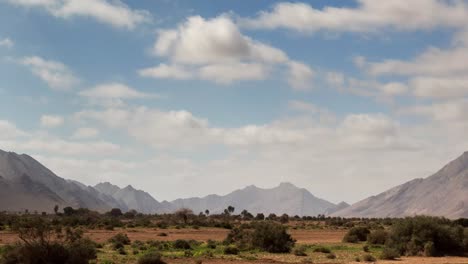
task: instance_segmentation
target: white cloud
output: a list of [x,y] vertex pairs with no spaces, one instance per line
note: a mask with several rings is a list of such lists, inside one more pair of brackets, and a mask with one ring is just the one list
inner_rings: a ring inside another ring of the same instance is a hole
[[269,71],[267,66],[262,64],[256,63],[230,63],[228,64],[213,64],[202,66],[199,70],[199,75],[201,79],[210,80],[223,84],[227,84],[231,83],[236,80],[261,80],[265,79]]
[[399,75],[405,76],[420,75],[443,76],[455,74],[463,74],[468,72],[468,65],[465,63],[468,58],[468,48],[465,46],[456,46],[446,50],[442,50],[438,48],[430,48],[415,58],[409,61],[388,59],[381,62],[366,62],[364,65],[366,70],[373,75]]
[[16,125],[6,120],[0,120],[0,138],[1,140],[12,139],[19,137],[25,136],[28,134],[27,133],[17,128]]
[[288,63],[289,71],[288,83],[295,89],[298,90],[309,90],[313,88],[312,85],[312,81],[314,74],[314,73],[310,67],[302,63],[292,61]]
[[193,78],[193,76],[191,72],[183,67],[184,66],[174,65],[168,65],[163,63],[159,65],[154,67],[148,68],[143,69],[138,71],[139,75],[145,77],[160,78],[175,79],[180,80]]
[[440,27],[447,27],[460,28],[468,24],[468,9],[464,1],[414,0],[410,1],[404,0],[381,1],[367,0],[357,0],[357,7],[335,7],[327,6],[322,9],[316,9],[305,3],[294,3],[284,2],[276,4],[271,11],[263,11],[259,13],[257,17],[248,19],[240,19],[239,23],[245,27],[257,29],[269,29],[284,28],[304,32],[326,31],[345,32],[378,32],[378,30],[385,28],[400,30],[425,30]]
[[22,141],[10,142],[9,146],[13,149],[30,153],[42,153],[62,155],[73,156],[89,155],[94,156],[101,156],[112,155],[121,150],[120,146],[115,144],[103,141],[73,142],[55,138],[38,138]]
[[23,65],[28,67],[32,72],[35,75],[48,84],[50,88],[55,90],[64,91],[72,89],[79,81],[73,74],[67,66],[60,62],[50,60],[46,60],[40,57],[36,56],[30,57],[25,57],[19,60],[18,62]]
[[64,119],[62,116],[54,115],[42,115],[40,119],[41,126],[51,128],[60,126],[64,124]]
[[199,16],[190,17],[175,30],[166,30],[160,32],[154,47],[154,53],[160,56],[169,57],[173,62],[187,64],[206,64],[228,62],[236,62],[244,60],[250,60],[270,62],[284,62],[288,60],[286,54],[280,50],[253,40],[241,34],[238,28],[230,18],[226,16],[221,16],[208,20]]
[[55,17],[66,19],[74,17],[87,17],[92,18],[98,21],[116,27],[121,28],[134,29],[137,25],[148,22],[152,19],[148,11],[141,10],[136,10],[132,9],[119,0],[107,1],[109,0],[8,0],[11,4],[28,8],[42,8]]
[[153,53],[158,56],[167,58],[170,63],[163,63],[157,66],[139,70],[140,75],[145,77],[179,79],[200,79],[225,84],[229,84],[236,81],[249,80],[261,80],[266,79],[273,68],[278,65],[287,65],[290,71],[288,79],[292,86],[299,89],[309,88],[309,82],[313,75],[313,71],[305,64],[293,61],[281,50],[255,40],[242,34],[236,24],[226,14],[210,19],[205,19],[199,16],[190,17],[175,29],[161,30],[153,48]]
[[84,127],[77,129],[72,136],[72,138],[77,139],[85,139],[94,138],[98,136],[99,134],[99,130],[95,128],[87,127]]
[[124,84],[120,83],[104,83],[106,84],[101,84],[86,90],[79,92],[79,95],[90,98],[97,99],[128,99],[149,98],[155,98],[159,97],[159,95],[140,92]]
[[426,77],[422,76],[411,79],[410,85],[413,89],[414,95],[420,97],[450,98],[457,98],[462,97],[468,95],[468,75],[464,76],[442,77]]
[[14,46],[14,42],[9,38],[2,38],[4,39],[0,39],[0,47],[12,48]]
[[444,49],[431,47],[416,57],[408,60],[400,60],[388,59],[378,62],[369,62],[364,59],[361,62],[360,67],[373,76],[401,76],[407,79],[407,88],[415,97],[423,97],[444,99],[449,98],[455,98],[468,95],[468,67],[466,63],[468,60],[468,43],[456,39],[460,38],[460,34],[455,36],[454,46]]
[[327,83],[334,87],[342,87],[345,83],[345,77],[343,73],[337,72],[327,72],[326,75],[325,79]]
[[443,122],[445,123],[444,127],[450,128],[451,127],[453,128],[455,124],[464,124],[468,126],[468,120],[466,117],[466,113],[468,113],[468,99],[456,99],[454,100],[450,100],[438,103],[434,103],[426,105],[419,105],[407,107],[400,109],[399,112],[400,114],[413,115],[424,116],[438,122]]

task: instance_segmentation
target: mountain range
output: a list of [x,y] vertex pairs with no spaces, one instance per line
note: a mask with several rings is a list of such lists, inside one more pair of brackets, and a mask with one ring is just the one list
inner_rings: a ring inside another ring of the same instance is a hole
[[264,189],[252,185],[225,195],[210,195],[200,198],[190,198],[159,202],[145,191],[135,189],[131,185],[121,188],[108,182],[100,183],[94,186],[88,186],[76,181],[66,180],[58,176],[30,156],[0,150],[0,211],[39,211],[52,212],[55,205],[87,208],[102,212],[118,207],[123,211],[133,210],[148,214],[173,212],[181,208],[190,208],[196,213],[208,210],[212,213],[221,213],[229,206],[235,207],[237,214],[245,209],[251,213],[305,215],[315,216],[319,214],[348,217],[398,217],[422,214],[443,216],[451,218],[468,217],[468,151],[435,174],[425,179],[416,179],[351,205],[344,202],[335,204],[314,196],[308,190],[297,187],[290,183],[282,183],[275,188]]
[[455,160],[445,166],[435,174],[425,179],[415,179],[393,188],[380,194],[368,198],[356,203],[351,206],[333,213],[334,216],[353,217],[396,217],[420,215],[431,215],[444,216],[448,218],[468,218],[468,152],[466,152]]

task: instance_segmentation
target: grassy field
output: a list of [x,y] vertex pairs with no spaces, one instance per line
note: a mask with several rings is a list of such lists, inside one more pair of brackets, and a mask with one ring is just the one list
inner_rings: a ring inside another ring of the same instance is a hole
[[[238,264],[247,263],[353,263],[364,262],[364,255],[371,255],[378,258],[382,250],[382,246],[369,246],[368,253],[364,251],[365,243],[341,243],[346,230],[326,229],[292,229],[288,231],[297,242],[296,247],[302,246],[306,256],[297,256],[292,253],[284,254],[275,254],[255,250],[249,251],[242,251],[237,255],[228,255],[224,253],[225,246],[221,242],[226,236],[229,230],[218,228],[184,228],[180,229],[172,228],[165,229],[151,228],[125,228],[127,229],[103,230],[87,230],[84,235],[103,245],[98,251],[98,258],[95,263],[135,263],[147,251],[156,248],[162,253],[164,260],[168,263],[234,263]],[[441,257],[437,258],[415,257],[403,257],[396,261],[389,261],[377,260],[378,263],[421,264],[425,263],[432,264],[468,264],[468,258],[456,257]],[[119,233],[127,234],[131,241],[131,245],[125,245],[123,250],[115,250],[110,243],[106,243],[109,239]],[[18,241],[17,234],[3,230],[0,234],[0,244],[9,244]],[[170,241],[181,240],[191,241],[191,250],[172,248]],[[323,247],[331,253],[321,253],[316,250],[323,251]]]

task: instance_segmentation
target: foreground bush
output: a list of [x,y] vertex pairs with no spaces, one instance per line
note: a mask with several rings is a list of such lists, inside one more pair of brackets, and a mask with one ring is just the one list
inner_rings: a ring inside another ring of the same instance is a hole
[[295,242],[287,232],[286,227],[278,223],[269,221],[267,222],[258,222],[251,225],[245,225],[232,229],[225,240],[225,244],[234,244],[243,249],[258,249],[273,253],[289,253],[294,246]]
[[370,233],[367,238],[367,242],[372,245],[384,245],[387,240],[388,237],[388,233],[383,229],[378,229],[371,232]]
[[257,248],[273,253],[289,253],[294,246],[295,242],[292,238],[287,232],[286,226],[272,222],[263,222],[255,225],[254,231],[252,235],[252,243],[253,247]]
[[464,230],[461,226],[454,224],[448,220],[442,218],[419,216],[420,217],[408,218],[398,221],[392,226],[386,246],[395,250],[400,254],[405,255],[425,255],[429,256],[450,255],[461,255],[466,253],[464,242]]
[[138,260],[138,264],[165,264],[167,263],[162,260],[162,256],[160,253],[152,251],[153,252],[149,252],[144,255]]
[[19,263],[26,264],[87,264],[91,260],[96,259],[96,244],[90,240],[82,238],[82,232],[79,230],[67,229],[64,231],[60,229],[52,229],[49,223],[44,220],[38,219],[28,219],[24,221],[20,221],[14,228],[21,240],[19,243],[6,247],[3,256],[2,264],[15,264]]
[[370,233],[370,230],[366,227],[352,227],[347,233],[343,239],[343,242],[354,243],[355,243],[368,240],[367,239],[367,237]]
[[307,246],[303,245],[300,246],[298,246],[293,249],[293,254],[297,256],[307,256],[306,250],[307,252]]
[[394,249],[390,248],[384,248],[380,256],[380,259],[387,260],[394,260],[400,257],[400,255],[398,251]]

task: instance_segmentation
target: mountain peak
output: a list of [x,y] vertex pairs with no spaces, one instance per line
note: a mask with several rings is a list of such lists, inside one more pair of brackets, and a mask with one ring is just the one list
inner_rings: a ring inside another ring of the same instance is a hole
[[285,187],[290,188],[299,188],[293,184],[289,182],[281,182],[278,187],[282,188],[280,187],[287,188]]

